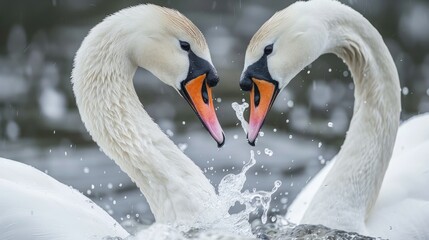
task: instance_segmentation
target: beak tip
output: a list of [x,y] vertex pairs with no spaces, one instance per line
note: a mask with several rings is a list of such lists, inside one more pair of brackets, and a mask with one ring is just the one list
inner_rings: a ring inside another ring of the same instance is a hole
[[249,145],[253,146],[254,148],[255,144],[256,138],[252,140],[248,138],[250,137],[247,135],[247,137]]
[[223,132],[222,133],[222,140],[221,141],[217,141],[217,145],[219,149],[220,148],[224,145],[225,141],[225,136]]

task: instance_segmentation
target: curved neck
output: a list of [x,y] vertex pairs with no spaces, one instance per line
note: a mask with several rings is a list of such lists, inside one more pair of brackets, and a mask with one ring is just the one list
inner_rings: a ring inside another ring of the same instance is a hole
[[399,123],[400,108],[400,90],[398,74],[392,58],[378,31],[362,16],[350,8],[342,6],[333,16],[326,20],[329,33],[329,42],[326,52],[334,53],[345,61],[351,71],[355,85],[355,97],[354,112],[344,144],[336,157],[335,163],[320,188],[311,202],[303,218],[303,223],[323,224],[329,227],[349,231],[360,232],[365,231],[365,221],[378,196],[391,156]]
[[84,41],[76,56],[72,79],[74,92],[81,117],[88,131],[103,151],[121,167],[138,186],[146,198],[157,221],[181,223],[192,221],[198,215],[205,211],[205,204],[212,201],[216,196],[214,189],[202,172],[160,129],[143,108],[135,91],[132,80],[137,67],[127,55],[124,46],[130,46],[126,43],[122,44],[115,35],[115,29],[108,29],[104,32],[94,28]]

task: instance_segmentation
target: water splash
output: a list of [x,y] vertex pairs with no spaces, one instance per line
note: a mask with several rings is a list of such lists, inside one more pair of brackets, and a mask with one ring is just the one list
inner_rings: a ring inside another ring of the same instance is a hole
[[241,124],[242,127],[245,133],[246,134],[247,134],[248,124],[249,123],[245,120],[243,115],[245,110],[249,107],[249,104],[246,102],[241,103],[243,104],[236,103],[238,102],[233,102],[232,104],[232,108],[233,108],[236,114],[236,117],[240,120]]
[[[210,231],[216,233],[220,232],[248,238],[254,236],[252,232],[252,227],[249,222],[250,214],[262,211],[261,223],[266,224],[268,216],[268,210],[270,209],[271,197],[278,189],[282,185],[280,180],[275,181],[273,188],[269,191],[255,190],[242,190],[247,179],[246,174],[256,163],[254,150],[250,150],[250,160],[243,166],[241,171],[237,174],[229,174],[222,178],[218,186],[218,194],[216,198],[206,203],[205,209],[191,225],[185,226],[174,225],[173,229],[183,233],[196,232],[206,232]],[[232,207],[237,204],[244,206],[244,209],[236,213],[229,213]]]
[[243,166],[242,171],[238,174],[227,174],[221,181],[218,188],[220,202],[229,208],[235,205],[237,202],[245,206],[245,210],[238,213],[229,215],[228,220],[232,223],[234,223],[234,232],[240,232],[244,229],[249,232],[251,231],[249,223],[249,214],[258,210],[262,209],[263,212],[261,220],[264,225],[267,221],[267,216],[271,201],[272,194],[275,193],[282,184],[280,180],[275,181],[274,186],[271,191],[265,191],[253,189],[252,191],[246,190],[242,193],[243,186],[247,179],[246,176],[247,171],[256,164],[255,155],[253,150],[250,151],[250,161]]

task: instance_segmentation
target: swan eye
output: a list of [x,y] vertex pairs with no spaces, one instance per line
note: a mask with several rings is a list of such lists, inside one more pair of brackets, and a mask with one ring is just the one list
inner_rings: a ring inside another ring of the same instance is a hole
[[190,44],[188,42],[184,41],[179,41],[180,43],[180,47],[185,51],[189,52],[190,50]]
[[264,55],[268,55],[272,53],[273,51],[273,44],[269,44],[271,45],[267,45],[264,49]]

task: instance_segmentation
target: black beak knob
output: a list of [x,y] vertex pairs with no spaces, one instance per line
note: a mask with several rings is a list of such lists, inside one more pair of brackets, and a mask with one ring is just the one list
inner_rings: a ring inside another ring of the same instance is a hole
[[208,72],[206,78],[207,83],[209,87],[214,87],[218,84],[219,80],[219,78],[215,70],[212,70]]
[[246,71],[245,73],[240,80],[240,82],[239,82],[241,90],[246,91],[250,91],[252,89],[253,83],[252,79],[251,78],[247,73]]

